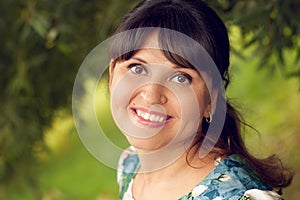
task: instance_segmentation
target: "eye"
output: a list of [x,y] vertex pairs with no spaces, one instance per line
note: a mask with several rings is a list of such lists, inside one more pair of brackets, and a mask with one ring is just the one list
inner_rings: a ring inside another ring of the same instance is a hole
[[132,64],[128,66],[128,67],[132,73],[136,74],[140,74],[142,75],[147,74],[147,71],[144,66],[143,66],[139,64]]
[[184,84],[186,85],[191,83],[192,79],[190,75],[184,73],[180,73],[175,75],[171,78],[171,82],[172,81],[179,84]]

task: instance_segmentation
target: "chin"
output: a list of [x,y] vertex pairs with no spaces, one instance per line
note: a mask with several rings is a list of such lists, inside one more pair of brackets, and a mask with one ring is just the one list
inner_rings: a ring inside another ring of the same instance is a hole
[[167,144],[162,143],[162,140],[149,139],[138,139],[130,137],[127,137],[128,142],[137,149],[143,151],[153,151],[158,150],[164,146]]

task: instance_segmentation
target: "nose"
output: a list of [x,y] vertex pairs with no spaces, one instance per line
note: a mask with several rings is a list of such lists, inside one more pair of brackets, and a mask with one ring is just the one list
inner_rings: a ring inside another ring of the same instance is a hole
[[158,104],[164,104],[167,102],[167,98],[165,92],[166,89],[162,86],[157,84],[150,84],[146,86],[142,89],[141,95],[144,101],[151,105]]

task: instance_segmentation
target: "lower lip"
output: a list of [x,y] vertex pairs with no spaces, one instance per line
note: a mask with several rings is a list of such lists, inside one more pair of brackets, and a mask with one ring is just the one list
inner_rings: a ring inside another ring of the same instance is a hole
[[167,119],[167,121],[159,122],[155,122],[147,120],[146,120],[143,118],[137,115],[135,111],[131,110],[132,115],[133,114],[135,121],[136,121],[140,124],[147,127],[152,128],[159,128],[164,126],[168,121]]

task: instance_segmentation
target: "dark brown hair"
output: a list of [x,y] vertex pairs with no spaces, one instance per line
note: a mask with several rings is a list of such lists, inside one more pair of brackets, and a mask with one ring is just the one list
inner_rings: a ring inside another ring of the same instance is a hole
[[[156,27],[174,30],[182,33],[190,37],[201,45],[211,57],[217,67],[223,81],[225,89],[230,81],[228,73],[230,48],[227,30],[223,22],[216,13],[201,0],[143,0],[130,12],[125,16],[116,31],[116,33],[132,30],[144,27]],[[279,158],[273,155],[263,159],[257,158],[250,154],[245,145],[241,133],[241,128],[246,124],[239,113],[235,109],[227,99],[226,104],[226,114],[224,126],[220,136],[213,150],[219,155],[227,155],[236,154],[243,158],[270,187],[277,188],[287,187],[291,182],[294,174],[288,169],[283,166]],[[125,39],[120,40],[116,39],[112,41],[110,48],[110,54],[113,59],[118,60],[127,60],[131,58],[148,35],[148,33],[142,29],[128,33]],[[174,48],[164,41],[171,39],[161,31],[159,34],[159,44],[171,51],[164,51],[165,56],[172,62],[181,66],[187,66],[186,61],[179,56],[174,55],[171,50]],[[209,124],[203,119],[202,130],[196,143],[199,149],[204,138]],[[179,46],[183,52],[187,51],[182,44],[175,44]],[[120,53],[125,49],[129,50],[125,53]],[[214,119],[218,117],[218,114],[214,114]]]

